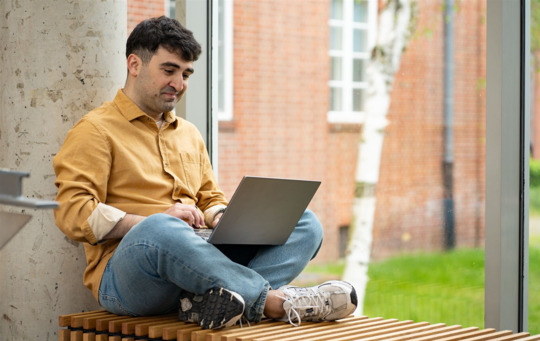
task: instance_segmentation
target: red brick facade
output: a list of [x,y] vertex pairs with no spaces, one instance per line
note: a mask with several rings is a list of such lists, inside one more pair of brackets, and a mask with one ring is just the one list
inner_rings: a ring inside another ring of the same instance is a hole
[[[321,250],[320,259],[336,259],[338,255],[336,228],[341,224],[348,225],[350,220],[350,207],[354,186],[354,179],[350,176],[355,164],[357,133],[336,133],[326,120],[329,103],[329,58],[327,49],[328,35],[328,0],[308,1],[267,0],[263,1],[235,1],[234,8],[234,117],[231,122],[220,122],[219,137],[219,177],[223,190],[230,196],[244,174],[267,176],[312,179],[322,180],[322,184],[310,207],[317,213],[325,228],[325,247]],[[349,138],[351,144],[335,135],[343,135]],[[276,15],[276,8],[288,9]],[[344,177],[344,169],[349,170]]]
[[143,20],[150,17],[155,17],[159,16],[164,15],[166,10],[165,5],[167,0],[127,0],[127,5],[128,35],[138,23]]
[[[418,2],[418,13],[416,30],[403,55],[392,93],[390,110],[388,116],[390,123],[387,127],[377,193],[377,203],[373,247],[374,259],[397,253],[424,250],[439,250],[444,244],[443,179],[442,175],[444,114],[443,99],[443,44],[444,34],[443,1],[426,0]],[[481,0],[469,1],[460,1],[455,13],[454,132],[454,189],[456,246],[479,246],[483,244],[484,229],[485,155],[485,104],[486,2]]]
[[[298,1],[294,0],[236,0],[233,8],[234,36],[234,89],[233,120],[219,122],[219,181],[225,193],[230,196],[243,175],[254,175],[314,179],[322,180],[322,184],[310,207],[317,213],[325,228],[325,242],[317,261],[330,261],[339,257],[339,227],[351,225],[355,170],[361,126],[329,124],[326,117],[329,106],[329,0]],[[422,250],[438,250],[443,248],[443,187],[442,183],[443,125],[443,0],[419,0],[417,4],[416,29],[404,53],[392,92],[378,187],[374,229],[373,256],[378,259],[395,253]],[[485,89],[486,15],[485,0],[459,1],[455,17],[454,192],[457,247],[482,245],[484,230]],[[129,0],[129,24],[142,18],[133,19],[138,8],[135,3],[154,4],[162,1]],[[146,17],[161,15],[165,9],[155,10],[147,13]]]

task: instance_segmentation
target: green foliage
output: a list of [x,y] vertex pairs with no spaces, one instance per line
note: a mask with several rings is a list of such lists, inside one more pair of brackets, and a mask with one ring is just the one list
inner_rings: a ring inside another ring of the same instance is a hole
[[531,187],[529,191],[529,214],[532,216],[540,216],[540,187]]
[[529,196],[529,205],[530,215],[536,216],[540,216],[540,160],[530,159],[529,164],[530,164],[529,171],[530,169],[529,175],[530,179]]
[[531,50],[535,52],[540,50],[540,0],[531,0],[531,20],[530,24],[531,28]]
[[530,178],[530,187],[533,188],[540,188],[540,160],[538,160],[530,159],[529,164],[530,164],[529,168],[530,170],[529,174]]

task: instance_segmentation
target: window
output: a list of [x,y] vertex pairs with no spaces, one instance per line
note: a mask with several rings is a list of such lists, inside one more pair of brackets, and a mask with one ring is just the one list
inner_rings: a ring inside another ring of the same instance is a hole
[[364,110],[365,91],[367,87],[365,75],[365,68],[370,57],[370,53],[375,41],[377,10],[377,2],[373,0],[332,0],[329,23],[330,27],[330,79],[329,83],[330,89],[330,106],[328,116],[329,122],[361,123]]

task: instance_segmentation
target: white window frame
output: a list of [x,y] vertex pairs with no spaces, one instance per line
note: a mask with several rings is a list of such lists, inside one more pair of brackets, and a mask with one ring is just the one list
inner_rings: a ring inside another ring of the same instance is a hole
[[[213,57],[212,61],[213,65],[213,86],[214,100],[213,107],[215,108],[216,116],[219,121],[230,121],[234,119],[233,110],[233,31],[233,0],[213,0],[213,32],[212,30]],[[219,69],[219,63],[220,49],[223,49],[223,54],[224,58],[223,65],[223,70]],[[224,29],[224,41],[219,41],[219,29]],[[223,22],[220,22],[220,18],[219,14],[220,6],[223,6]],[[220,73],[223,78],[223,90],[219,86],[219,81]],[[219,101],[223,96],[224,108],[219,108]]]
[[[367,82],[353,82],[353,63],[354,59],[361,59],[367,62],[370,58],[370,52],[375,45],[377,29],[377,0],[365,0],[368,4],[367,23],[354,23],[354,0],[343,0],[343,20],[329,19],[329,27],[342,27],[342,42],[343,50],[335,50],[329,49],[329,57],[342,57],[342,80],[329,80],[329,88],[342,88],[342,111],[334,111],[329,108],[327,118],[330,123],[363,123],[365,114],[363,111],[357,112],[353,111],[353,98],[352,94],[354,89],[367,89]],[[367,31],[367,45],[366,52],[353,52],[353,35],[354,29],[363,29]]]

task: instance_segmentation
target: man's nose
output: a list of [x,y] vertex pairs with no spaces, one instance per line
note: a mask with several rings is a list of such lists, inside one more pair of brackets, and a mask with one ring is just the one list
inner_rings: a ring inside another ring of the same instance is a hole
[[176,79],[170,82],[169,85],[170,86],[175,89],[176,92],[179,92],[183,90],[184,86],[184,84],[183,77],[178,78],[180,79]]

